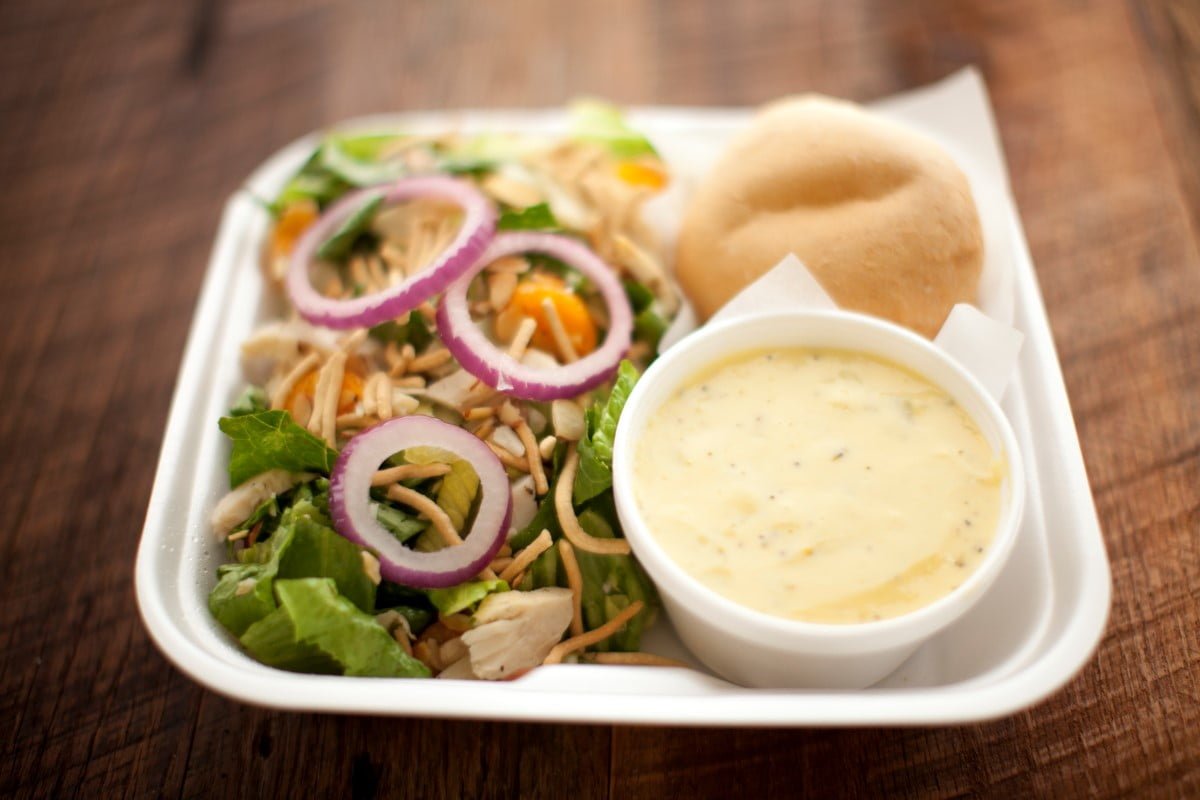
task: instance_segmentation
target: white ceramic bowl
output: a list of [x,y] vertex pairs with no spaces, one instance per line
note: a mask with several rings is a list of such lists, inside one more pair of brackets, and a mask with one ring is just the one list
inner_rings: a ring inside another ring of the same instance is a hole
[[[1002,411],[971,374],[924,338],[893,324],[859,314],[842,311],[789,311],[750,316],[708,326],[679,343],[656,361],[637,384],[624,409],[614,444],[614,492],[621,524],[635,554],[659,589],[665,608],[684,643],[711,669],[735,683],[756,687],[807,688],[864,688],[882,679],[908,658],[923,642],[966,613],[997,577],[1014,546],[1023,509],[1025,490],[1023,466],[1015,437]],[[982,434],[1007,465],[999,518],[993,542],[976,570],[955,591],[928,605],[898,617],[857,624],[823,624],[795,621],[749,609],[711,590],[678,566],[658,543],[639,510],[634,491],[633,466],[638,442],[651,415],[684,383],[706,366],[743,352],[774,347],[825,347],[869,353],[909,368],[947,391],[976,422]]]

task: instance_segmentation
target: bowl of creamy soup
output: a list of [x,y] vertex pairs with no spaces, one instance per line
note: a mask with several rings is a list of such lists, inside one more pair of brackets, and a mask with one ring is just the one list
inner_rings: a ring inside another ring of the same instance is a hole
[[1024,500],[1023,468],[1014,436],[1001,410],[969,372],[927,340],[893,324],[855,313],[839,311],[796,311],[747,317],[706,327],[663,355],[643,376],[625,407],[614,446],[614,489],[619,515],[633,550],[660,590],[666,609],[685,644],[713,670],[736,683],[764,687],[862,688],[894,671],[922,643],[968,611],[997,576],[1015,542]]

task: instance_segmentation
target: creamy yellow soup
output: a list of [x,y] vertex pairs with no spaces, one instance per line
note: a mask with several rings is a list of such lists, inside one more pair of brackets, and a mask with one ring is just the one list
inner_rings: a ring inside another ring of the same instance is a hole
[[974,422],[945,391],[904,368],[861,353],[822,349],[788,349],[746,354],[705,371],[676,392],[651,417],[635,452],[636,500],[653,535],[683,569],[720,594],[750,608],[790,619],[827,623],[852,623],[884,619],[913,611],[950,593],[975,570],[991,543],[998,522],[1005,469]]

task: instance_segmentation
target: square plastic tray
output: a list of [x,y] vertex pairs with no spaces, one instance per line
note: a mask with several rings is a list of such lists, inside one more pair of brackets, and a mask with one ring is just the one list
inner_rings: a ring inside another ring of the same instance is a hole
[[[257,170],[226,206],[181,367],[137,561],[136,590],[142,617],[157,646],[183,672],[214,691],[248,703],[284,709],[392,715],[638,724],[790,726],[957,723],[1003,716],[1035,703],[1060,687],[1086,662],[1103,632],[1110,601],[1110,573],[1067,397],[1035,275],[1007,183],[996,132],[981,81],[970,71],[931,88],[886,101],[877,108],[940,139],[964,165],[983,213],[1001,221],[986,230],[989,258],[1001,256],[1011,264],[1013,324],[1027,336],[1017,375],[1003,404],[1023,448],[1030,481],[1027,509],[1015,551],[996,584],[967,616],[932,640],[882,683],[864,691],[754,690],[734,686],[701,670],[565,665],[537,669],[518,680],[504,683],[354,678],[286,673],[263,666],[244,655],[207,612],[206,599],[225,552],[209,533],[208,513],[226,488],[227,447],[215,424],[243,385],[237,347],[254,327],[279,312],[261,281],[258,260],[269,218],[254,197],[270,197],[312,150],[315,134],[286,147]],[[749,109],[646,108],[632,111],[632,123],[656,142],[685,186],[702,174],[730,135],[747,123]],[[564,115],[556,112],[416,113],[358,121],[347,127],[412,131],[445,129],[547,131],[563,129]],[[646,638],[646,649],[693,663],[664,617]]]

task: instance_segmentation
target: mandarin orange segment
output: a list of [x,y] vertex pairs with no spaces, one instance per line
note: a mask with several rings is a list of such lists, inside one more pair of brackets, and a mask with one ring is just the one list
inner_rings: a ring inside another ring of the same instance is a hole
[[[358,401],[362,396],[363,382],[360,376],[353,372],[346,372],[343,377],[339,399],[338,414],[346,414],[353,411]],[[285,409],[295,416],[296,401],[301,397],[305,397],[311,405],[314,397],[318,378],[318,370],[313,370],[296,383],[285,403]]]
[[537,327],[531,342],[533,346],[551,353],[557,352],[554,336],[543,305],[544,300],[549,299],[558,315],[577,355],[581,357],[593,351],[597,342],[597,330],[591,315],[582,299],[564,284],[563,280],[551,275],[537,274],[518,284],[507,307],[496,316],[495,325],[496,335],[505,342],[511,340],[522,318],[527,316],[535,320]]
[[271,256],[282,257],[289,255],[300,237],[318,218],[320,213],[316,203],[310,200],[300,200],[286,206],[276,223],[271,234]]
[[668,181],[666,172],[659,166],[647,162],[629,161],[623,161],[618,164],[616,170],[618,177],[627,184],[646,187],[658,192],[666,186]]

